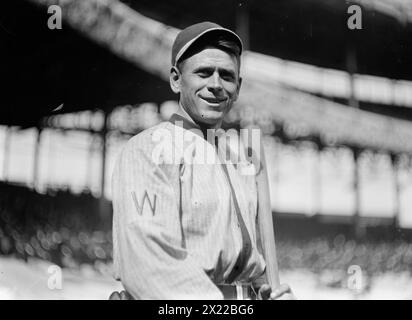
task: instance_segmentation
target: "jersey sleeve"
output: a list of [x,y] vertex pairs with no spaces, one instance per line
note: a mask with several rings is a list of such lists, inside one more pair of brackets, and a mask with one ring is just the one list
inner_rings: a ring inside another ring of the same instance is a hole
[[126,147],[119,157],[115,167],[112,179],[113,201],[114,212],[113,219],[113,244],[115,267],[125,289],[136,299],[223,299],[222,294],[200,266],[185,248],[180,214],[179,191],[162,168],[151,160],[151,156],[142,149],[134,147]]

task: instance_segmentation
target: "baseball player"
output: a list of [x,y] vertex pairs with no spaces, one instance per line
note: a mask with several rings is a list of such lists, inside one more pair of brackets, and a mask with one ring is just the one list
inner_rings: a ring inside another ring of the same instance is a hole
[[229,134],[221,129],[222,121],[236,100],[241,86],[240,61],[242,50],[242,40],[233,32],[212,22],[203,22],[188,27],[178,34],[172,48],[172,65],[170,75],[170,85],[173,92],[179,95],[179,110],[170,119],[140,133],[128,141],[117,160],[112,178],[113,198],[113,246],[115,275],[122,283],[126,291],[112,294],[111,299],[275,299],[293,295],[289,287],[285,284],[272,292],[265,275],[265,262],[261,252],[259,231],[256,225],[258,205],[255,176],[250,169],[256,169],[259,163],[249,160],[244,141],[233,132]]

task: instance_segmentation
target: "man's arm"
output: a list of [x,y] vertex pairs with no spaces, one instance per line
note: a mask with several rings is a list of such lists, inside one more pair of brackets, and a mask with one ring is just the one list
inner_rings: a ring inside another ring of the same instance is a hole
[[180,218],[178,194],[163,170],[151,160],[150,154],[129,144],[122,153],[116,166],[113,177],[113,195],[114,217],[113,224],[114,254],[120,277],[124,287],[131,296],[136,299],[223,299],[222,294],[202,269],[184,248],[182,244],[182,230]]

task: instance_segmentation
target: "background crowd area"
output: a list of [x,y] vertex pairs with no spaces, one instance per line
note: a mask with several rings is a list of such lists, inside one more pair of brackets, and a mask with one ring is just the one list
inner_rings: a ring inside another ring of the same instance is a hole
[[[87,192],[76,195],[64,190],[56,191],[49,190],[44,194],[40,194],[28,188],[0,183],[0,255],[25,261],[34,258],[45,260],[70,270],[81,270],[86,267],[102,274],[109,275],[112,269],[112,235],[110,221],[102,221],[98,214],[99,200]],[[345,286],[350,265],[356,265],[360,267],[366,280],[387,272],[412,275],[412,241],[409,231],[387,227],[370,229],[362,239],[356,239],[351,236],[350,227],[337,225],[330,226],[312,224],[308,229],[304,225],[275,216],[275,230],[277,237],[277,254],[281,271],[296,270],[307,270],[319,275],[324,284],[331,287]]]

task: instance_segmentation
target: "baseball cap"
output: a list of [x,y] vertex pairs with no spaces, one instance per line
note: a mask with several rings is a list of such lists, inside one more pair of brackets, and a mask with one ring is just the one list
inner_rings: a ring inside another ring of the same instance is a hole
[[239,36],[234,32],[219,25],[215,23],[206,21],[192,25],[180,31],[175,40],[172,47],[172,57],[171,61],[173,66],[177,65],[176,64],[186,51],[199,39],[207,34],[216,33],[225,36],[229,40],[234,41],[239,47],[241,54],[243,47],[242,41]]

